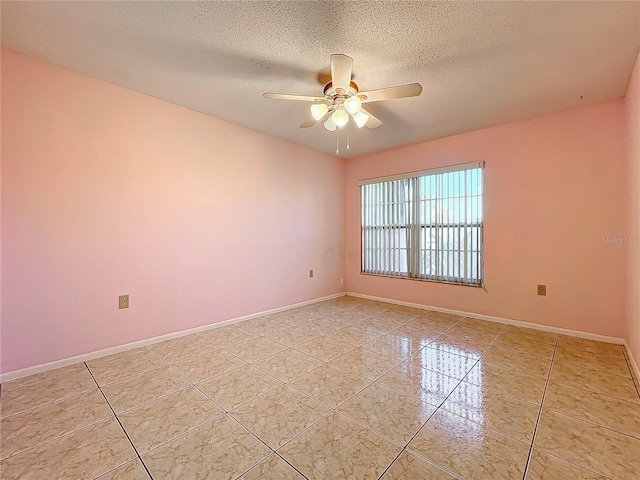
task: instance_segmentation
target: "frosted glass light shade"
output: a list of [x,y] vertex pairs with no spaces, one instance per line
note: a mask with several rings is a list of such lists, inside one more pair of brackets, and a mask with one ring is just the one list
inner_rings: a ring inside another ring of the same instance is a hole
[[331,116],[332,119],[334,124],[339,127],[346,125],[349,119],[349,116],[345,110],[341,108],[335,110]]
[[357,113],[361,107],[361,102],[360,98],[356,96],[352,96],[352,97],[347,98],[344,103],[344,106],[347,112],[353,115]]
[[330,131],[335,131],[337,127],[336,126],[332,119],[332,116],[329,116],[325,122],[324,125],[325,128]]
[[353,116],[353,118],[358,128],[362,128],[367,122],[370,116],[361,111],[357,111]]
[[313,117],[316,121],[321,119],[327,112],[329,107],[325,104],[320,103],[316,103],[311,105],[310,109]]

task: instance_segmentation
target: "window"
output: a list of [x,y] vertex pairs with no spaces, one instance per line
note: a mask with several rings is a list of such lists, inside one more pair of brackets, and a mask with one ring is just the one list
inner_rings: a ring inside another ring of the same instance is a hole
[[483,161],[358,182],[361,188],[362,262],[362,273],[479,286],[483,285]]

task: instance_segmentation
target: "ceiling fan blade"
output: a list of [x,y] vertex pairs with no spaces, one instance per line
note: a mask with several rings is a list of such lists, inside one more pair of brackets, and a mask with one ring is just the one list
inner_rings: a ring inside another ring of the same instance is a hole
[[334,90],[342,89],[344,94],[349,91],[351,79],[353,63],[353,59],[347,55],[341,54],[332,54],[330,58],[331,68],[332,86]]
[[272,93],[264,93],[261,95],[265,98],[287,100],[303,101],[314,102],[324,102],[327,100],[323,97],[317,97],[301,95],[290,94]]
[[361,108],[360,111],[365,114],[369,116],[368,120],[365,124],[365,126],[371,129],[374,129],[380,127],[383,123],[382,121],[363,108]]
[[302,128],[308,128],[316,124],[321,122],[324,123],[329,116],[333,113],[334,108],[329,108],[329,109],[320,119],[316,120],[312,118],[303,123],[298,127]]
[[418,83],[408,84],[384,88],[363,92],[359,92],[358,95],[361,99],[363,103],[367,103],[385,100],[418,96],[422,93],[422,86]]

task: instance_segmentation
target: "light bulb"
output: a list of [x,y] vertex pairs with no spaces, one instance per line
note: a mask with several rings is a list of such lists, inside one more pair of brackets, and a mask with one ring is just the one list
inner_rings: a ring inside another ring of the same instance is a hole
[[341,108],[335,110],[331,116],[332,119],[334,124],[339,127],[346,125],[349,119],[349,116],[345,110]]
[[358,128],[362,128],[367,122],[369,118],[369,115],[361,111],[357,111],[353,116],[353,118]]
[[320,120],[327,112],[329,107],[325,104],[321,103],[316,103],[311,105],[310,109],[313,117],[316,121]]
[[344,101],[344,106],[347,112],[353,115],[357,113],[361,107],[361,101],[359,97],[357,96],[352,96],[348,98]]
[[332,116],[329,116],[325,122],[324,125],[325,128],[330,131],[334,131],[336,130],[336,126],[332,119]]

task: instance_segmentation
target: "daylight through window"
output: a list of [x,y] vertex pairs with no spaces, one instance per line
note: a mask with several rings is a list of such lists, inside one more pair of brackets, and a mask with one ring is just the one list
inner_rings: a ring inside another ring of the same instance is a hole
[[361,187],[362,273],[418,279],[479,286],[483,284],[483,161],[358,182]]

